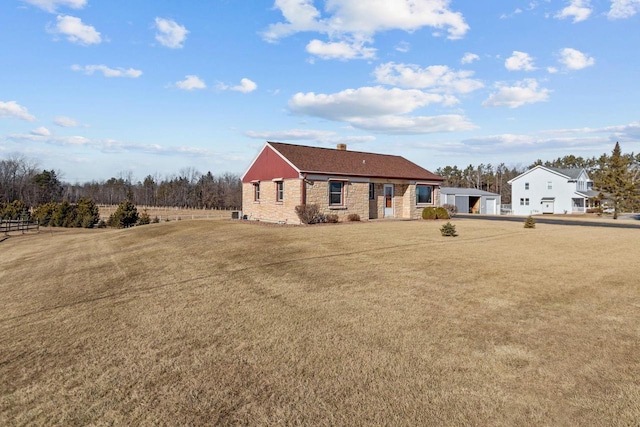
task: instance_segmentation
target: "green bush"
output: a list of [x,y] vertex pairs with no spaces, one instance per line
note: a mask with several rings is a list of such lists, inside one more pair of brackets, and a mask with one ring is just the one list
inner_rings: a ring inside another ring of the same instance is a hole
[[46,203],[39,206],[34,209],[33,216],[43,226],[66,227],[74,227],[93,228],[99,220],[99,210],[92,200],[87,198],[80,198],[77,204],[71,204],[65,201],[59,203],[53,202]]
[[435,209],[436,217],[436,219],[450,219],[450,217],[449,213],[446,208],[445,208],[441,206]]
[[47,226],[51,225],[52,220],[54,212],[55,212],[57,207],[57,203],[53,202],[49,202],[41,205],[35,208],[33,214],[33,218],[38,221],[41,226]]
[[120,203],[117,208],[115,212],[109,217],[107,223],[110,227],[119,228],[126,228],[134,226],[137,222],[139,218],[139,215],[135,206],[132,202],[127,200]]
[[92,199],[84,198],[84,197],[79,199],[78,203],[75,207],[76,209],[75,222],[74,227],[93,228],[100,219],[98,207],[95,204]]
[[142,215],[141,213],[137,222],[137,225],[146,225],[151,223],[151,219],[149,215],[148,214],[146,209],[144,209],[142,213]]
[[[0,203],[0,219],[5,220],[9,220],[28,219],[28,208],[26,204],[20,200],[16,200],[9,203]],[[27,218],[23,218],[26,214]]]
[[438,217],[436,217],[436,212],[435,208],[431,207],[425,207],[422,211],[422,219],[429,220],[434,220]]
[[71,227],[74,225],[75,217],[75,210],[73,206],[67,201],[62,201],[64,202],[58,203],[53,213],[51,218],[50,225],[56,227]]
[[535,228],[535,220],[530,214],[526,219],[524,224],[524,228],[530,229]]
[[295,207],[295,212],[302,224],[312,224],[316,223],[321,222],[321,216],[319,206],[316,204],[303,204]]
[[350,221],[360,221],[361,219],[358,213],[352,213],[348,215],[347,220]]
[[441,227],[440,232],[441,230],[441,235],[447,237],[456,237],[457,233],[454,225],[449,222],[447,222]]

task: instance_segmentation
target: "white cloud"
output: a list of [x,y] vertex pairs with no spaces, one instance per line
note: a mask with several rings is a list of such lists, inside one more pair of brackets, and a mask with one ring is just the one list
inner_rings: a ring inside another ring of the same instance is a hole
[[529,135],[521,134],[499,134],[472,138],[460,141],[460,144],[452,149],[461,153],[495,153],[499,154],[525,152],[529,154],[536,153],[536,157],[547,156],[551,157],[557,155],[552,153],[562,152],[569,150],[575,154],[578,154],[580,150],[591,151],[600,147],[605,147],[609,142],[606,137],[598,136],[545,137],[533,134]]
[[469,64],[475,61],[480,59],[480,58],[477,54],[466,52],[468,53],[465,53],[461,60],[461,63],[464,64]]
[[56,27],[50,31],[57,34],[61,34],[67,37],[70,42],[82,45],[99,44],[102,40],[101,35],[94,27],[84,24],[81,19],[76,17],[63,15],[58,15]]
[[536,79],[526,79],[513,86],[507,86],[503,84],[497,84],[498,91],[490,95],[489,98],[482,103],[483,106],[492,107],[506,106],[510,108],[517,108],[527,104],[542,102],[547,100],[550,92],[548,89],[539,89]]
[[15,118],[27,121],[32,122],[36,120],[35,116],[29,114],[27,108],[22,106],[18,104],[14,101],[10,101],[4,102],[0,101],[0,118]]
[[610,10],[607,15],[609,19],[625,19],[631,17],[640,12],[640,0],[611,0],[611,6]]
[[257,84],[251,80],[247,78],[242,78],[239,85],[231,86],[221,83],[218,84],[217,87],[220,90],[227,90],[236,91],[244,93],[249,93],[255,91],[257,88]]
[[79,127],[80,125],[76,120],[65,116],[58,116],[54,119],[54,123],[59,126],[64,127]]
[[375,58],[377,50],[375,48],[365,47],[363,42],[356,42],[350,43],[346,41],[332,42],[326,43],[316,39],[315,39],[308,43],[306,49],[310,54],[315,55],[323,59],[338,59],[342,60],[359,59],[370,59]]
[[251,138],[272,141],[297,140],[321,140],[335,135],[335,132],[330,131],[295,129],[279,131],[264,131],[260,132],[256,131],[248,131],[244,132],[245,135]]
[[512,56],[505,60],[505,67],[510,71],[531,71],[536,69],[533,63],[533,58],[530,57],[528,53],[517,51],[513,51]]
[[180,89],[191,91],[192,90],[200,89],[204,89],[207,87],[204,81],[199,78],[198,76],[194,75],[187,75],[185,80],[176,82],[175,85]]
[[50,136],[51,134],[51,132],[45,127],[39,127],[37,128],[32,130],[31,133],[32,135],[41,136]]
[[516,8],[512,13],[508,14],[502,14],[500,17],[500,19],[507,19],[511,18],[516,15],[520,14],[523,12],[522,9],[518,8]]
[[429,66],[424,68],[411,64],[397,64],[393,62],[378,65],[374,72],[377,82],[380,83],[408,88],[425,89],[430,89],[435,92],[458,93],[468,93],[481,88],[484,86],[482,82],[469,78],[475,74],[471,71],[454,71],[443,65]]
[[173,48],[182,48],[186,39],[186,37],[189,32],[184,26],[177,24],[174,20],[155,17],[155,26],[158,31],[155,36],[156,40],[166,47]]
[[289,100],[289,108],[293,113],[307,115],[335,121],[348,122],[352,127],[380,133],[395,134],[418,134],[472,129],[476,127],[460,115],[424,116],[415,116],[405,115],[419,108],[435,103],[450,105],[457,103],[457,99],[452,96],[429,93],[415,89],[406,90],[397,88],[389,89],[378,86],[344,90],[342,92],[331,94],[298,93]]
[[373,136],[338,136],[334,131],[296,129],[275,131],[247,131],[243,133],[250,138],[271,141],[313,141],[324,144],[348,143],[352,144],[364,143],[373,141],[377,138]]
[[[280,10],[284,18],[284,22],[272,24],[262,34],[266,41],[273,42],[299,32],[315,32],[328,35],[331,40],[323,45],[315,43],[311,46],[326,55],[330,48],[344,50],[346,46],[339,44],[343,42],[353,46],[360,46],[360,54],[371,55],[371,51],[363,47],[364,43],[371,43],[374,35],[378,32],[393,30],[412,32],[425,27],[430,27],[440,30],[446,29],[449,39],[461,39],[469,29],[461,13],[449,9],[450,0],[390,0],[367,2],[359,0],[328,0],[324,2],[324,15],[316,8],[314,0],[275,0],[274,8]],[[339,59],[350,59],[340,54]],[[337,56],[328,55],[332,58]]]
[[573,18],[574,23],[580,22],[588,19],[592,12],[592,9],[590,4],[590,0],[570,0],[568,5],[554,16],[558,19]]
[[454,98],[436,94],[431,94],[416,89],[406,90],[396,88],[388,89],[378,86],[376,87],[364,87],[357,89],[349,89],[333,94],[297,93],[290,99],[288,104],[291,111],[297,114],[303,114],[332,120],[345,121],[361,117],[375,117],[408,113],[418,108],[434,103],[452,104],[458,101]]
[[457,115],[423,116],[390,116],[392,115],[373,118],[357,118],[350,120],[351,125],[358,128],[374,132],[388,134],[421,134],[451,132],[472,130],[478,128],[463,116]]
[[559,53],[560,57],[559,62],[563,64],[568,70],[579,70],[591,66],[595,65],[595,59],[575,49],[569,48],[564,48]]
[[131,68],[127,69],[119,67],[114,69],[106,66],[107,65],[90,65],[82,66],[75,64],[70,68],[74,71],[83,72],[84,74],[91,75],[97,72],[101,72],[105,77],[110,78],[118,77],[135,78],[139,77],[143,74],[142,71]]
[[64,146],[88,146],[92,145],[92,141],[85,137],[79,136],[53,136],[49,134],[40,133],[40,134],[33,132],[29,134],[13,134],[8,136],[8,139],[19,142],[38,142]]
[[395,50],[399,52],[406,53],[410,51],[411,49],[411,47],[409,43],[405,41],[402,41],[396,45]]
[[57,8],[62,6],[65,7],[69,7],[73,9],[82,9],[86,4],[88,0],[22,0],[22,1],[33,5],[51,13],[56,12]]
[[547,67],[547,72],[550,74],[554,74],[558,73],[559,70],[555,67],[549,66],[551,67]]
[[7,139],[17,142],[40,143],[61,146],[72,146],[95,150],[105,153],[120,153],[135,152],[155,155],[170,156],[211,157],[211,158],[237,161],[238,160],[246,161],[247,159],[225,153],[196,147],[180,146],[163,146],[156,144],[143,144],[131,142],[124,142],[109,138],[101,139],[90,139],[83,136],[63,136],[41,135],[30,133],[32,134],[14,134],[8,135]]

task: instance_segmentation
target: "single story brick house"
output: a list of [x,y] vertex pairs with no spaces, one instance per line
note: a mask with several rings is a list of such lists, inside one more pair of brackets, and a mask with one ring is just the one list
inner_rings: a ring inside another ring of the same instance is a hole
[[423,207],[439,205],[440,186],[444,179],[400,156],[351,151],[342,143],[335,149],[314,147],[274,142],[267,142],[242,177],[243,199],[243,214],[247,219],[264,221],[300,224],[294,208],[298,205],[317,204],[323,214],[337,214],[340,220],[345,220],[349,214],[358,214],[362,220],[381,218],[394,218],[413,219],[420,218]]

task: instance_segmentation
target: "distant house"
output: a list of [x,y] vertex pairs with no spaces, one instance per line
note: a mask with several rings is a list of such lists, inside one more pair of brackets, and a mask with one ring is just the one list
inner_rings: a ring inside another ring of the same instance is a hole
[[296,205],[317,204],[323,214],[336,214],[344,221],[349,214],[358,214],[362,220],[381,218],[420,218],[423,207],[439,205],[439,188],[443,178],[399,156],[352,151],[347,150],[346,144],[339,144],[337,149],[321,148],[273,142],[267,142],[242,177],[243,195],[243,215],[250,219],[275,222],[300,223],[295,211]]
[[440,191],[441,193],[440,202],[441,206],[447,204],[456,206],[458,213],[465,213],[497,215],[500,214],[501,202],[501,196],[498,194],[471,188],[463,188],[441,187]]
[[589,204],[589,199],[596,197],[598,193],[592,190],[593,182],[583,168],[562,169],[546,167],[539,165],[508,181],[512,188],[512,213],[516,215],[551,214],[564,214],[585,213]]

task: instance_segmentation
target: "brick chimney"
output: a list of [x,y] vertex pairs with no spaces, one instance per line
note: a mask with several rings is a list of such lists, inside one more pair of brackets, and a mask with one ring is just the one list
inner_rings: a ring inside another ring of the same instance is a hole
[[348,150],[347,149],[347,145],[343,143],[339,143],[338,145],[337,143],[337,150],[344,151]]

